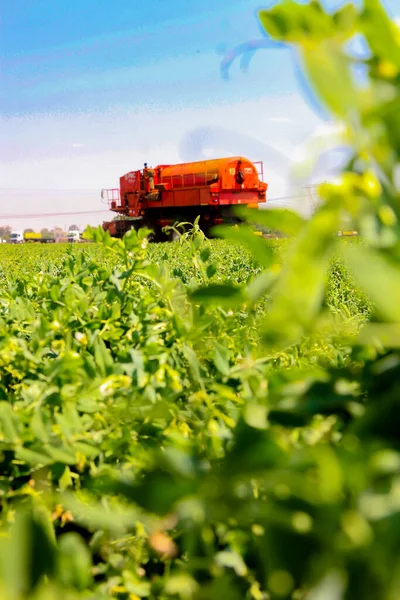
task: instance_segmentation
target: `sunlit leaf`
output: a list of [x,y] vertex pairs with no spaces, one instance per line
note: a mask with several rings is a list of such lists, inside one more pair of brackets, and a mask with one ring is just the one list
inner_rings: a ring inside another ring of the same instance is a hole
[[271,249],[264,239],[256,236],[251,228],[247,226],[242,226],[235,228],[219,226],[213,229],[213,234],[224,238],[245,246],[251,251],[256,261],[260,263],[264,267],[269,267],[273,259],[273,254]]
[[269,230],[281,232],[288,235],[297,235],[305,225],[306,221],[297,213],[288,209],[277,209],[277,208],[255,211],[250,209],[238,208],[236,212],[240,216],[247,219],[251,223],[255,223]]
[[396,264],[392,264],[389,260],[377,252],[366,248],[359,248],[349,246],[345,248],[345,255],[351,267],[356,280],[364,291],[372,300],[380,316],[384,319],[390,322],[398,322],[400,318],[400,272]]
[[400,69],[400,31],[398,25],[389,18],[382,5],[378,0],[364,0],[364,9],[361,15],[361,27],[371,49],[375,55],[382,59],[384,59],[395,65]]
[[243,301],[244,297],[242,289],[237,286],[220,284],[211,284],[197,289],[190,293],[190,297],[193,301],[202,303],[208,305],[219,305],[223,304],[227,306],[236,306]]

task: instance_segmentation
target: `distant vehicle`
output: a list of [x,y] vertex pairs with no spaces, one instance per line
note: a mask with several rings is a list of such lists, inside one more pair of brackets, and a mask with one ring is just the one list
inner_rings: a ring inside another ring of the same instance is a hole
[[30,243],[36,242],[40,242],[41,240],[41,233],[39,232],[26,232],[23,237],[25,242],[32,242]]
[[21,231],[12,231],[10,237],[10,243],[16,244],[19,243],[24,243],[24,233],[21,229]]
[[339,237],[344,236],[349,237],[353,237],[358,235],[358,231],[352,230],[350,231],[338,231],[338,235]]
[[22,230],[12,231],[10,238],[10,243],[54,243],[55,239],[54,234],[50,232],[47,234],[42,234],[39,232],[23,232]]
[[69,243],[81,242],[82,240],[82,233],[77,230],[71,230],[73,231],[69,231],[67,235],[67,239]]

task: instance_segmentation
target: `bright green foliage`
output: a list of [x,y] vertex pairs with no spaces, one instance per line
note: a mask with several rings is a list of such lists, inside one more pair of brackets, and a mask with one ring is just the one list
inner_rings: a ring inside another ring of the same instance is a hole
[[[239,244],[219,240],[207,241],[196,233],[172,244],[147,245],[146,239],[131,232],[121,243],[95,231],[100,243],[82,247],[48,246],[1,247],[0,266],[9,277],[0,290],[1,322],[0,441],[4,459],[0,485],[4,524],[14,520],[18,505],[40,508],[54,524],[59,547],[50,546],[51,560],[35,567],[35,577],[24,575],[36,553],[28,544],[30,513],[22,513],[10,531],[10,542],[3,542],[4,556],[11,552],[9,543],[16,545],[15,579],[5,579],[10,597],[15,598],[20,588],[29,594],[45,574],[55,578],[59,586],[82,591],[88,587],[96,596],[113,597],[112,590],[137,589],[157,597],[158,589],[174,590],[178,584],[196,591],[198,574],[162,578],[151,587],[150,580],[164,562],[151,547],[151,532],[167,525],[150,513],[166,517],[180,498],[197,493],[196,502],[180,509],[189,511],[184,521],[199,511],[200,529],[206,507],[216,512],[214,527],[226,526],[217,495],[230,487],[230,467],[220,493],[206,463],[223,458],[246,401],[245,422],[258,427],[268,419],[266,377],[277,391],[293,377],[286,367],[309,369],[318,365],[341,365],[347,361],[348,349],[336,340],[349,327],[353,336],[369,308],[361,294],[352,314],[344,312],[342,295],[354,285],[341,264],[332,270],[328,300],[331,312],[339,316],[337,331],[308,338],[290,351],[267,356],[260,345],[259,324],[269,306],[261,298],[248,306],[247,291],[238,287],[244,282],[257,298],[255,281],[264,276],[259,262]],[[210,551],[221,568],[241,559],[240,577],[248,574],[240,555],[220,550],[225,534],[213,535]],[[266,242],[255,237],[257,246],[266,245],[269,263],[277,269],[285,259],[287,240]],[[202,543],[196,536],[179,528],[174,533],[183,545]],[[192,305],[205,283],[203,296],[210,308]],[[272,414],[273,421],[297,418],[276,409]],[[260,458],[249,449],[249,458],[258,472]],[[245,458],[241,453],[234,459],[236,470]],[[231,297],[232,285],[239,291],[240,299]],[[119,549],[114,560],[109,555],[116,543]],[[4,573],[13,578],[6,559]]]
[[[6,600],[107,599],[197,600],[228,599],[394,600],[400,597],[400,441],[399,197],[399,33],[375,0],[365,0],[365,7],[346,6],[330,16],[315,2],[301,5],[288,1],[261,13],[261,22],[272,36],[290,42],[300,54],[315,93],[341,122],[355,154],[337,183],[321,186],[322,206],[308,223],[286,211],[250,212],[247,226],[216,231],[223,239],[208,241],[195,226],[174,243],[147,246],[147,231],[129,232],[121,242],[98,230],[91,232],[96,243],[81,247],[0,247],[0,426],[1,478],[0,597]],[[365,36],[372,54],[364,63],[369,83],[359,90],[346,43],[356,31]],[[286,231],[292,238],[268,243],[250,233],[253,222]],[[362,242],[339,240],[335,233],[344,216],[362,233]]]

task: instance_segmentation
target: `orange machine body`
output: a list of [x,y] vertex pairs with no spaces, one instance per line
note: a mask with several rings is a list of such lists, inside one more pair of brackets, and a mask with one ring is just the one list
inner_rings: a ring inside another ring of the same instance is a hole
[[[263,163],[254,163],[243,157],[229,157],[217,159],[172,165],[159,165],[154,168],[148,168],[146,164],[144,169],[130,172],[120,177],[120,189],[102,190],[106,193],[110,210],[126,217],[141,219],[143,223],[151,227],[164,226],[179,220],[188,220],[199,215],[204,223],[211,225],[224,222],[231,206],[240,205],[256,207],[266,201],[267,184],[263,180]],[[104,224],[111,232],[111,226]]]

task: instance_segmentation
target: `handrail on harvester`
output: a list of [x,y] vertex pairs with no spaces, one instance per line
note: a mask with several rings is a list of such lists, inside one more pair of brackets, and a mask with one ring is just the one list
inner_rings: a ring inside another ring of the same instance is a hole
[[263,161],[254,161],[253,164],[255,165],[259,165],[258,175],[260,180],[263,182],[264,180],[264,176]]
[[110,206],[112,202],[115,202],[118,206],[120,203],[120,189],[118,188],[112,188],[110,189],[102,189],[101,192],[101,196],[103,203],[107,204]]

